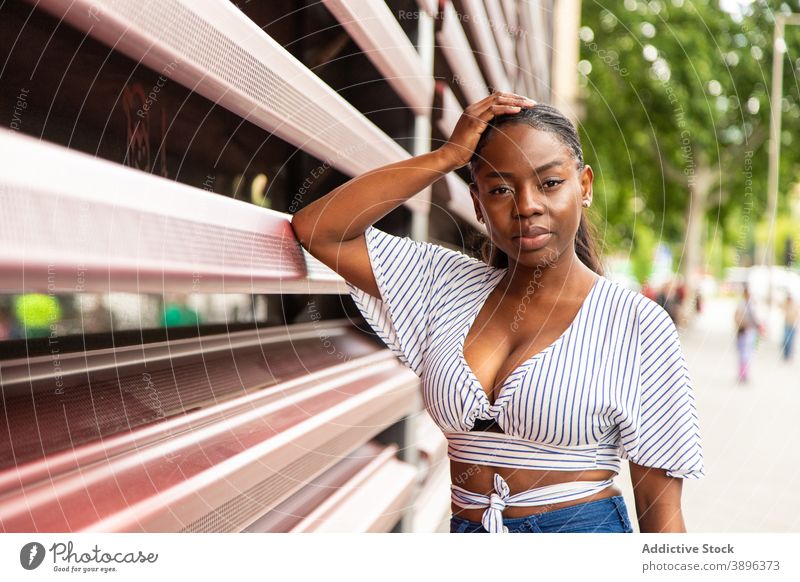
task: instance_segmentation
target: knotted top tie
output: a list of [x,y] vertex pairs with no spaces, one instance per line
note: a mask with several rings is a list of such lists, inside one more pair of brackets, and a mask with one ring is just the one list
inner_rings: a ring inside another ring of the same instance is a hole
[[486,507],[481,519],[482,526],[490,533],[508,533],[508,528],[503,525],[502,513],[508,504],[510,494],[510,490],[506,481],[499,473],[495,473],[493,479],[494,491],[488,496],[479,493],[475,493],[454,485],[452,487],[452,499],[459,505],[466,508],[475,509]]
[[483,527],[490,533],[508,533],[508,528],[503,524],[502,513],[506,507],[506,503],[510,494],[510,490],[508,484],[499,473],[495,473],[493,481],[495,492],[490,493],[489,506],[484,512],[481,519]]
[[488,533],[508,533],[508,528],[503,524],[502,513],[507,506],[538,506],[576,499],[590,495],[613,484],[613,479],[601,481],[579,481],[560,483],[544,486],[521,492],[511,495],[509,486],[503,477],[499,473],[495,473],[493,477],[494,491],[487,495],[469,491],[457,485],[451,484],[451,499],[457,505],[467,509],[475,509],[486,508],[480,522]]

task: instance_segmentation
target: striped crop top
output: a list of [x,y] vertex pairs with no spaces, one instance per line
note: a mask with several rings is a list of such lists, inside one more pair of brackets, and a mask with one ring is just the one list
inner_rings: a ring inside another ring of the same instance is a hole
[[[379,300],[348,282],[350,293],[360,312],[387,347],[421,378],[423,405],[448,440],[448,456],[451,460],[502,467],[564,471],[606,469],[619,473],[621,457],[643,466],[665,469],[667,476],[698,479],[704,475],[703,453],[692,386],[675,326],[665,310],[655,302],[602,276],[598,278],[572,323],[557,340],[515,369],[501,386],[496,401],[492,404],[463,355],[464,341],[485,300],[507,271],[443,246],[392,235],[370,226],[365,233],[370,261],[381,296]],[[481,430],[494,422],[503,432]]]

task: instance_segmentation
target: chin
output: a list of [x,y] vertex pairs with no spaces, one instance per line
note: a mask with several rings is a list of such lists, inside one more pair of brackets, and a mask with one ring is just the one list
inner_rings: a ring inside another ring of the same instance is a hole
[[536,250],[520,251],[515,255],[509,255],[509,258],[518,264],[518,266],[533,269],[551,266],[559,260],[561,254],[551,247],[544,247]]

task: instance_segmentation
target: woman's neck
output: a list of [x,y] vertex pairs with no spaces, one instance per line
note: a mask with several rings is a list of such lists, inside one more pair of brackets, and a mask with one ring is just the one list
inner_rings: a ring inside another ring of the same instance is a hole
[[580,294],[592,286],[598,275],[583,263],[574,252],[570,255],[562,255],[557,261],[550,263],[546,262],[540,266],[532,267],[519,264],[509,259],[508,271],[500,285],[506,297],[520,299],[525,296],[530,296],[531,303],[554,304],[559,298],[570,297]]

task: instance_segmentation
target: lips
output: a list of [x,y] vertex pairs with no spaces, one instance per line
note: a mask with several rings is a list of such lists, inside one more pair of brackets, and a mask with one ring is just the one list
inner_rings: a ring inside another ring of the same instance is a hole
[[536,237],[540,235],[547,234],[550,232],[548,228],[541,226],[531,226],[522,229],[519,235],[516,235],[516,237]]
[[551,239],[552,233],[547,228],[540,226],[529,226],[522,229],[521,234],[513,237],[515,243],[522,251],[533,251],[538,250],[546,246]]

